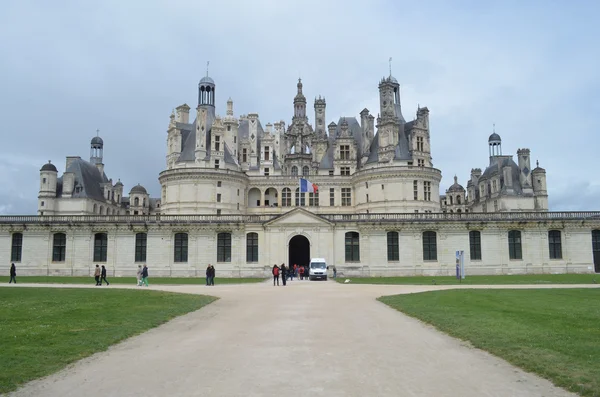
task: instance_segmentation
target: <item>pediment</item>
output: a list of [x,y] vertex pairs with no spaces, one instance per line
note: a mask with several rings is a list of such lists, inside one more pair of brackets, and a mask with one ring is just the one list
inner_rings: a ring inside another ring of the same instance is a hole
[[270,221],[265,224],[267,226],[295,225],[310,226],[328,226],[333,223],[313,213],[302,208],[296,208]]

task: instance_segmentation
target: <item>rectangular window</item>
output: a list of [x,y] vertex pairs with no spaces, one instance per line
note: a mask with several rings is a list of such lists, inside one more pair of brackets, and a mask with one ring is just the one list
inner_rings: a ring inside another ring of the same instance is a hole
[[387,251],[388,261],[399,261],[399,237],[398,232],[393,231],[387,233]]
[[418,167],[424,167],[425,165],[425,163],[423,159],[419,159],[417,160],[418,162]]
[[340,175],[345,176],[350,176],[350,167],[340,167]]
[[509,256],[510,260],[521,260],[522,258],[521,234],[521,231],[513,230],[508,232]]
[[231,233],[219,233],[217,236],[217,262],[231,262]]
[[242,162],[245,163],[247,162],[247,150],[248,149],[244,148],[242,150]]
[[351,200],[351,188],[342,188],[341,191],[341,195],[342,201],[341,205],[344,206],[350,206],[352,205]]
[[355,232],[347,232],[345,235],[345,258],[346,262],[359,262],[360,260],[359,235],[359,233]]
[[269,176],[270,174],[270,168],[265,168],[264,170],[264,174],[265,176]]
[[66,258],[66,234],[62,233],[55,233],[53,236],[53,255],[52,262],[64,262]]
[[370,195],[366,194],[366,201],[368,204],[369,200],[369,196]]
[[340,159],[343,160],[350,160],[350,146],[348,145],[340,145]]
[[548,233],[549,251],[549,255],[550,259],[562,259],[562,250],[561,235],[561,231],[557,230],[550,230]]
[[414,200],[418,200],[418,182],[419,181],[415,180],[413,182],[413,196]]
[[107,233],[96,233],[94,236],[94,262],[107,262]]
[[[237,143],[237,138],[235,135],[233,138],[233,142],[236,143]],[[230,126],[228,126],[228,131],[230,131]]]
[[220,163],[221,162],[217,159],[216,158],[214,165],[215,163],[215,169],[219,169]]
[[222,181],[217,181],[217,187],[221,187],[222,185]]
[[494,212],[498,212],[498,204],[497,200],[494,200]]
[[424,188],[424,192],[423,199],[426,201],[431,201],[431,182],[429,182],[425,181],[423,184]]
[[423,152],[424,150],[424,141],[423,137],[417,137],[417,151],[419,151]]
[[174,237],[175,242],[174,243],[174,262],[178,263],[187,262],[188,260],[188,233],[176,233]]
[[135,237],[135,262],[146,262],[147,240],[147,233],[137,233]]
[[221,194],[219,194],[221,193],[217,194],[217,202],[221,202]]
[[482,256],[481,243],[481,236],[480,231],[469,231],[470,253],[470,260],[481,260]]
[[285,207],[290,207],[291,205],[291,190],[288,188],[284,188],[282,192],[282,206]]
[[330,188],[330,206],[334,206],[335,204],[335,192],[334,188]]
[[254,233],[248,233],[247,236],[246,249],[247,247],[247,262],[258,262],[258,234],[253,232]]
[[219,216],[221,215],[221,209],[217,209],[217,211],[216,215]]
[[303,193],[301,193],[298,187],[295,192],[295,206],[305,206],[306,204],[305,199],[306,195],[303,191]]
[[437,251],[436,232],[431,231],[427,231],[423,233],[423,261],[437,261]]
[[21,262],[22,254],[22,250],[23,234],[21,233],[13,233],[12,235],[11,252],[11,261],[14,262]]
[[264,159],[265,161],[269,161],[269,156],[270,158],[269,148],[267,145],[264,149]]
[[309,206],[319,206],[319,196],[318,192],[314,192],[316,193],[309,193]]

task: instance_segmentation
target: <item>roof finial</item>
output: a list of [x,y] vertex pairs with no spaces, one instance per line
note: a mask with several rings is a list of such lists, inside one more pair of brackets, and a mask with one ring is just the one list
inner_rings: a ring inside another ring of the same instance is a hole
[[389,75],[391,78],[392,74],[392,57],[390,57],[389,60]]
[[456,185],[457,181],[457,177],[455,174],[454,178],[454,182]]
[[207,61],[206,70],[206,77],[209,77],[209,62],[211,61]]
[[539,167],[539,160],[536,160],[536,167]]
[[495,123],[493,123],[493,133],[495,133]]
[[99,135],[99,129],[96,130],[97,134],[97,138]]

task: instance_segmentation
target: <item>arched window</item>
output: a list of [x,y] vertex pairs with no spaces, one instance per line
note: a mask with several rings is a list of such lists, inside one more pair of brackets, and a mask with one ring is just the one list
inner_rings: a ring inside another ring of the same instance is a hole
[[282,191],[282,206],[285,207],[290,207],[292,202],[291,189],[290,189],[286,187]]
[[247,234],[246,246],[247,250],[247,262],[258,262],[258,234],[254,232]]
[[291,175],[294,176],[298,176],[298,168],[297,166],[293,166],[291,169]]
[[106,233],[96,233],[94,236],[94,262],[107,262],[107,248],[108,242]]
[[93,213],[96,214],[97,212],[97,206],[95,203],[93,206]]
[[12,234],[11,249],[11,261],[14,262],[21,262],[22,256],[22,255],[23,233],[14,233]]
[[470,260],[481,260],[482,256],[481,243],[481,235],[480,231],[469,231],[470,253]]
[[453,196],[449,196],[450,200],[450,205],[453,205]]
[[360,262],[359,233],[355,232],[346,232],[345,235],[345,262]]
[[308,166],[304,166],[302,169],[302,175],[305,176],[309,176],[309,168]]
[[457,199],[457,204],[461,204],[461,196],[459,196],[461,195],[457,196],[456,201]]
[[397,231],[392,231],[387,233],[387,251],[388,261],[399,261],[399,235]]
[[218,233],[217,238],[217,262],[231,262],[231,233]]
[[510,260],[521,260],[522,258],[521,234],[521,232],[517,230],[512,230],[508,232],[509,256]]
[[463,211],[460,209],[461,208],[457,209],[457,211],[455,212],[460,213]]
[[145,199],[144,197],[142,206],[145,207],[146,207],[146,197]]
[[432,231],[423,232],[422,240],[423,238],[423,261],[437,261],[437,249],[436,232]]
[[549,249],[550,259],[562,259],[562,251],[561,234],[561,230],[549,230],[548,235]]
[[174,245],[174,262],[179,263],[188,261],[188,233],[176,233],[174,237],[175,242]]
[[135,262],[146,262],[147,240],[147,233],[137,233],[135,237]]
[[66,234],[62,233],[55,233],[53,236],[53,253],[52,262],[64,262],[66,257]]
[[140,198],[136,197],[134,199],[134,206],[139,206],[139,199]]
[[104,207],[101,205],[99,208],[99,214],[102,215],[104,214]]

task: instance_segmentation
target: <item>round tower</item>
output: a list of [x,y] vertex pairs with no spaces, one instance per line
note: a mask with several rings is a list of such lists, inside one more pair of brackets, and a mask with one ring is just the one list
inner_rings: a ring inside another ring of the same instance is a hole
[[58,172],[56,167],[49,161],[40,168],[40,187],[38,197],[38,215],[53,215],[55,211],[55,202],[57,190],[57,176]]
[[103,163],[103,140],[98,135],[92,138],[91,142],[90,155],[90,163],[97,165]]
[[215,83],[213,79],[208,76],[208,73],[207,76],[203,77],[200,81],[198,86],[199,92],[198,102],[198,106],[208,106],[215,107]]
[[489,155],[490,157],[502,155],[501,144],[501,138],[497,133],[493,132],[489,137],[488,139],[489,149]]
[[546,170],[539,166],[539,161],[536,161],[536,168],[532,172],[532,177],[533,189],[535,201],[535,206],[536,210],[544,211],[548,211],[548,198],[546,180]]

